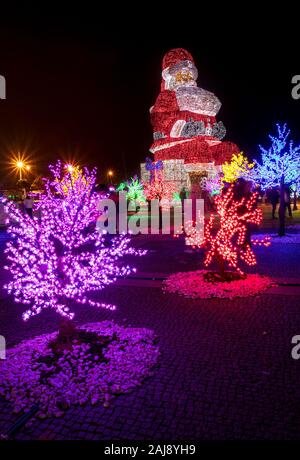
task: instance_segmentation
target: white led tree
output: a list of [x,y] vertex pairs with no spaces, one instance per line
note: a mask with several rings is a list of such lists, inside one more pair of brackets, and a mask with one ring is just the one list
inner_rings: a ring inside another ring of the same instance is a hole
[[261,163],[256,162],[254,168],[250,170],[246,176],[247,179],[251,180],[260,185],[263,190],[275,187],[280,187],[279,227],[279,236],[285,236],[285,187],[291,187],[298,183],[300,179],[300,145],[295,146],[293,140],[289,140],[290,132],[285,123],[283,126],[277,125],[277,136],[269,136],[271,143],[270,148],[266,148],[259,146],[261,153]]

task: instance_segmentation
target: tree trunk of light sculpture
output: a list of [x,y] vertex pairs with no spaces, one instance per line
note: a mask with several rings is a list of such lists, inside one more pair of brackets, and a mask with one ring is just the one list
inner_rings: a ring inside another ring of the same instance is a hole
[[278,235],[280,236],[284,236],[285,234],[285,186],[284,175],[282,175],[280,183],[280,197],[279,216],[279,226]]

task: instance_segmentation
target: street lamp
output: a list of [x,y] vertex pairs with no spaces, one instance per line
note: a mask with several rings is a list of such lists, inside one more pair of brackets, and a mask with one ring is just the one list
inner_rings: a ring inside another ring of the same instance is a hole
[[108,184],[112,182],[111,181],[113,174],[114,174],[112,170],[109,170],[107,173],[107,180]]
[[71,175],[74,171],[74,166],[71,164],[67,164],[66,167],[67,170]]
[[22,173],[24,166],[25,166],[23,161],[17,161],[16,163],[16,167],[19,171],[19,179],[22,180]]
[[23,171],[25,170],[29,172],[31,170],[31,166],[30,165],[26,165],[23,160],[18,160],[15,162],[15,166],[19,173],[19,180],[22,180],[23,176]]

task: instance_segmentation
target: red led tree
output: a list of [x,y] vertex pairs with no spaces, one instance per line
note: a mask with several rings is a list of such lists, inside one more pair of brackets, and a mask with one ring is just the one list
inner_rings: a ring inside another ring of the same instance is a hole
[[[262,211],[256,207],[257,197],[258,193],[252,193],[248,198],[246,197],[235,199],[234,192],[234,184],[228,190],[215,199],[216,211],[217,214],[210,217],[209,221],[205,227],[203,245],[207,250],[204,263],[207,268],[215,259],[218,265],[218,272],[209,272],[205,275],[205,279],[212,282],[219,281],[230,281],[245,278],[245,274],[239,266],[239,262],[242,260],[247,264],[251,266],[256,265],[256,258],[250,243],[268,246],[270,242],[268,237],[261,241],[251,240],[249,229],[250,224],[259,225],[262,220]],[[233,270],[234,271],[226,271],[226,265]]]
[[258,225],[262,220],[262,212],[256,207],[257,193],[250,193],[246,190],[248,186],[244,181],[233,185],[216,198],[216,214],[212,215],[204,227],[204,239],[200,230],[196,228],[195,223],[190,222],[184,232],[186,236],[186,243],[196,248],[204,247],[206,251],[204,263],[207,268],[212,262],[216,262],[219,269],[215,271],[201,270],[175,273],[169,276],[164,282],[164,291],[181,294],[191,298],[225,298],[246,297],[258,294],[275,284],[270,277],[257,274],[250,274],[246,276],[241,267],[241,261],[252,266],[256,264],[256,257],[250,245],[270,246],[270,238],[266,237],[261,240],[257,239],[251,240],[249,226],[253,224]]

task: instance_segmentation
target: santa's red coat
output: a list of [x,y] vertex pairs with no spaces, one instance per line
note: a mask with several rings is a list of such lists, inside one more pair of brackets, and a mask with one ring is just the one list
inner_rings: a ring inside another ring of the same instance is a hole
[[200,121],[204,122],[205,127],[213,125],[216,121],[216,117],[196,113],[185,110],[185,111],[180,110],[177,101],[175,91],[169,90],[163,90],[159,95],[154,105],[151,110],[151,121],[154,133],[161,133],[162,137],[155,140],[150,149],[154,154],[155,161],[159,160],[182,159],[187,163],[214,163],[218,165],[222,164],[226,161],[230,161],[233,153],[237,153],[239,150],[235,144],[230,142],[222,142],[213,136],[203,135],[189,138],[185,137],[171,137],[170,135],[172,128],[177,120],[193,121],[195,122]]

